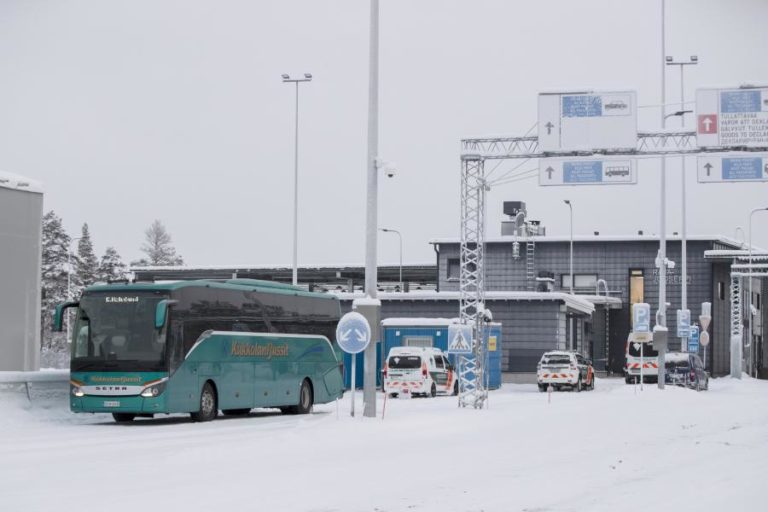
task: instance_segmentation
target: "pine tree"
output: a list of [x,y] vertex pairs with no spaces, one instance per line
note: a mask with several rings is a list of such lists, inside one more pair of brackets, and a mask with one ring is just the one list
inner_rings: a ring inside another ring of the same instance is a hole
[[160,220],[155,220],[151,226],[145,232],[145,243],[140,249],[147,255],[147,259],[142,259],[140,263],[146,262],[148,265],[159,266],[183,265],[183,258],[175,253],[176,251],[172,244],[171,237]]
[[52,332],[52,323],[55,306],[68,300],[68,278],[70,270],[70,260],[69,248],[71,241],[70,236],[64,231],[61,220],[54,212],[50,211],[43,216],[41,282],[42,288],[41,321],[42,348],[57,351],[65,350],[66,344],[66,335]]
[[76,292],[73,296],[79,296],[83,288],[87,287],[95,282],[98,268],[98,261],[95,255],[87,222],[82,227],[81,236],[78,242],[75,279]]
[[96,281],[106,282],[125,279],[126,267],[117,251],[112,247],[108,247],[102,257],[97,270],[96,277]]

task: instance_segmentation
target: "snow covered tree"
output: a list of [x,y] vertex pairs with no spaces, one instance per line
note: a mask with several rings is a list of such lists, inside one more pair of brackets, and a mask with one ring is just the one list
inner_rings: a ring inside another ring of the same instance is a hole
[[162,266],[183,265],[183,258],[175,253],[176,251],[172,244],[171,237],[160,220],[155,220],[149,228],[145,232],[145,242],[141,249],[148,257],[139,261],[138,264],[144,264],[156,266]]
[[114,247],[108,247],[101,259],[96,274],[96,281],[106,282],[124,279],[126,271],[126,266],[123,262],[120,256]]
[[43,348],[56,351],[64,350],[66,346],[66,336],[61,333],[52,333],[53,313],[57,304],[64,302],[68,299],[68,275],[70,271],[69,264],[69,250],[71,239],[69,235],[64,231],[61,220],[54,212],[50,211],[43,216],[41,282],[42,287],[41,322],[42,335],[41,337]]
[[78,242],[76,265],[75,282],[77,291],[73,296],[78,296],[84,288],[95,282],[98,268],[98,261],[95,255],[87,222],[82,227],[81,236]]

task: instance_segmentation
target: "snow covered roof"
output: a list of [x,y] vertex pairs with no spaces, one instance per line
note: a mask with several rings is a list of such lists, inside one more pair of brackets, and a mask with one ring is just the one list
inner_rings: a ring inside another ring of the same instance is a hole
[[[747,250],[709,250],[704,252],[705,259],[733,259],[737,258],[742,259],[749,259],[750,255],[748,248]],[[768,252],[764,250],[753,246],[753,249],[751,257],[754,260],[764,260],[768,259]]]
[[[485,300],[537,301],[562,301],[567,307],[588,314],[594,313],[595,308],[594,304],[581,296],[557,292],[504,291],[485,292]],[[381,292],[377,294],[377,298],[383,301],[416,301],[441,300],[458,301],[461,295],[459,291],[441,292],[423,290],[421,291],[399,292]],[[341,300],[352,300],[365,297],[365,293],[359,292],[351,293],[347,292],[329,291]]]
[[620,309],[622,306],[622,302],[621,298],[602,295],[589,295],[579,294],[578,297],[583,298],[587,300],[593,304],[598,304],[606,306],[609,309]]
[[[221,264],[213,265],[192,265],[170,266],[131,266],[129,270],[136,271],[191,271],[200,270],[204,271],[213,270],[262,270],[289,269],[293,268],[282,263],[280,264],[241,264],[225,265]],[[298,269],[311,270],[328,270],[350,268],[365,268],[365,264],[302,264],[297,267]],[[419,267],[434,267],[434,260],[427,263],[403,263],[403,269]],[[400,263],[379,263],[378,267],[394,267],[399,268]]]
[[[601,235],[574,235],[573,239],[575,243],[584,242],[658,242],[660,237],[656,234],[630,235]],[[521,242],[525,240],[535,241],[536,243],[557,242],[569,242],[571,239],[569,235],[546,235],[542,236],[534,236],[524,237],[508,236],[486,237],[485,243],[512,243],[516,241]],[[717,242],[734,247],[743,247],[742,243],[734,239],[721,235],[687,235],[687,241],[708,241]],[[457,237],[447,238],[437,238],[428,240],[430,244],[459,244],[461,240]],[[679,241],[682,237],[679,235],[667,235],[667,241]]]
[[16,174],[0,171],[0,188],[5,188],[30,192],[43,194],[43,187],[41,183]]

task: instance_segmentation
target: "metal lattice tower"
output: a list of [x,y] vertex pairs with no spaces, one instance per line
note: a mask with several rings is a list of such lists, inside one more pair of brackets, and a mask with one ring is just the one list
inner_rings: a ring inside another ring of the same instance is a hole
[[[474,326],[474,337],[473,341],[474,361],[461,356],[459,405],[482,408],[487,396],[484,380],[485,355],[482,343],[484,322],[479,314],[484,308],[484,247],[486,192],[490,189],[485,176],[484,160],[518,159],[533,159],[556,156],[574,156],[578,157],[608,155],[643,156],[703,153],[703,149],[696,147],[696,133],[692,131],[674,132],[639,132],[636,149],[613,151],[569,152],[548,153],[540,152],[537,136],[462,139],[461,216],[460,282],[460,322]],[[725,151],[722,147],[711,151]]]
[[459,405],[463,407],[470,406],[481,409],[487,396],[483,378],[484,360],[482,321],[480,314],[484,309],[484,271],[483,258],[485,231],[485,197],[487,190],[484,171],[484,161],[479,155],[467,154],[462,157],[461,234],[460,257],[460,323],[473,326],[473,358],[460,355]]

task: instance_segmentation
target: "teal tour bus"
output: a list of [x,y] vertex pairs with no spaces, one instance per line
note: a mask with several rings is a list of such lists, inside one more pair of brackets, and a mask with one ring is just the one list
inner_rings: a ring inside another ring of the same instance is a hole
[[330,295],[309,292],[297,287],[267,281],[232,279],[183,281],[170,283],[118,283],[91,286],[85,289],[79,301],[62,304],[55,309],[54,328],[61,331],[64,316],[70,307],[76,310],[71,342],[70,409],[75,412],[111,413],[116,421],[122,422],[163,413],[189,413],[196,422],[215,419],[220,409],[226,415],[246,414],[256,407],[278,408],[285,413],[302,414],[310,412],[313,404],[332,402],[343,394],[341,353],[334,339],[340,312],[339,300]]

